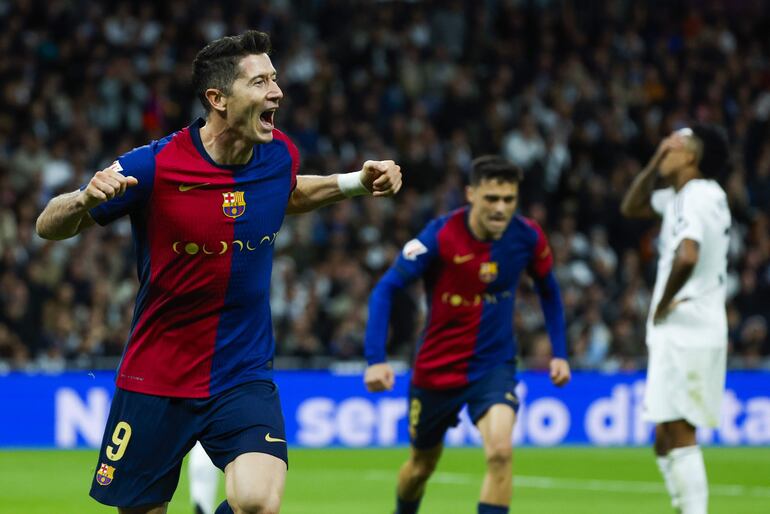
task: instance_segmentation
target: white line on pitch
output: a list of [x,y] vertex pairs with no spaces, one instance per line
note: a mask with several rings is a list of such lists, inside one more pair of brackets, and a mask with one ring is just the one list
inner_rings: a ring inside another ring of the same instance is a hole
[[[654,482],[566,478],[559,478],[539,476],[514,475],[514,487],[524,487],[544,489],[561,489],[587,491],[651,494],[655,493],[665,494],[665,490],[662,483]],[[709,492],[714,495],[725,496],[749,496],[770,498],[770,488],[755,486],[748,486],[733,484],[709,484]],[[434,483],[451,484],[477,484],[481,477],[475,475],[463,473],[437,472],[429,480]],[[394,480],[396,471],[372,470],[364,473],[364,478],[370,480]]]

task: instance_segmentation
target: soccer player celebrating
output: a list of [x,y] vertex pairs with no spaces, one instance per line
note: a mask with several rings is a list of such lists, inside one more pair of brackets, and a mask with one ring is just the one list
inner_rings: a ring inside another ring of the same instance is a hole
[[[654,448],[658,463],[674,507],[685,514],[707,513],[708,489],[702,454],[696,440],[696,426],[717,427],[726,372],[727,325],[725,304],[727,256],[731,218],[725,193],[714,178],[726,167],[728,155],[726,139],[717,127],[699,125],[678,130],[662,141],[655,154],[625,195],[621,208],[624,216],[642,218],[662,216],[657,273],[647,325],[647,342],[649,357],[644,405],[645,418],[656,423]],[[670,187],[652,191],[659,176]]]
[[224,470],[227,498],[216,513],[277,513],[280,507],[287,466],[287,453],[282,412],[272,374],[274,347],[269,301],[273,246],[285,215],[307,211],[358,194],[393,195],[401,186],[400,168],[391,161],[367,161],[359,172],[326,176],[297,176],[298,150],[275,126],[274,115],[283,96],[270,57],[270,38],[265,32],[249,31],[238,36],[221,38],[204,47],[194,59],[192,82],[208,114],[182,130],[122,155],[109,167],[96,173],[84,189],[59,196],[50,201],[36,223],[39,236],[49,239],[65,239],[96,223],[103,225],[127,214],[131,218],[140,284],[129,340],[117,373],[115,392],[90,494],[101,503],[117,506],[120,513],[164,513],[176,487],[183,458],[198,439],[217,467]]
[[409,394],[409,428],[412,448],[410,456],[399,471],[397,493],[397,514],[416,514],[428,480],[440,457],[447,428],[458,423],[458,412],[465,404],[482,437],[487,466],[478,507],[478,514],[507,514],[512,492],[512,432],[519,403],[515,393],[515,364],[516,348],[513,327],[515,293],[521,272],[526,270],[535,280],[555,357],[550,362],[550,379],[559,387],[570,380],[570,370],[566,357],[565,323],[559,290],[552,268],[552,256],[543,231],[534,221],[515,214],[521,170],[498,156],[485,156],[474,159],[470,186],[465,190],[470,206],[434,220],[414,239],[408,242],[394,264],[379,281],[370,298],[365,347],[368,364],[364,380],[369,391],[391,390],[395,374],[386,360],[385,350],[393,293],[422,276],[424,280],[430,309],[422,342],[417,352]]

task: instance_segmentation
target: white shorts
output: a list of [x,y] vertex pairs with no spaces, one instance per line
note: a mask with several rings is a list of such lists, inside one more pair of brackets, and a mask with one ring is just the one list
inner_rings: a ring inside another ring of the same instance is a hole
[[644,419],[656,423],[684,419],[694,426],[705,427],[717,427],[719,423],[721,404],[724,391],[726,368],[726,345],[711,345],[685,346],[677,342],[670,331],[659,328],[648,334],[649,358],[644,403]]

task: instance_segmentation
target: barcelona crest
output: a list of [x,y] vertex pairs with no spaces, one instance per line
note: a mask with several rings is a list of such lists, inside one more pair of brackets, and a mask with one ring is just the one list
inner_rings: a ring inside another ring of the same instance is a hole
[[498,262],[485,262],[481,264],[479,272],[479,277],[482,282],[489,283],[493,282],[497,278],[498,274]]
[[222,208],[225,215],[231,218],[236,218],[240,216],[245,212],[246,204],[244,196],[244,192],[238,191],[223,193],[223,201]]
[[102,463],[99,469],[96,474],[96,480],[100,485],[105,486],[109,485],[113,479],[115,468]]

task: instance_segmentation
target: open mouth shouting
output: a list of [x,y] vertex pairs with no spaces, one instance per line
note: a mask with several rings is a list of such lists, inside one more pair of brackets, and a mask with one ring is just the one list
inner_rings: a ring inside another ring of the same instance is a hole
[[274,116],[277,108],[272,108],[264,111],[260,114],[259,118],[260,124],[263,129],[267,131],[272,131],[274,128]]

